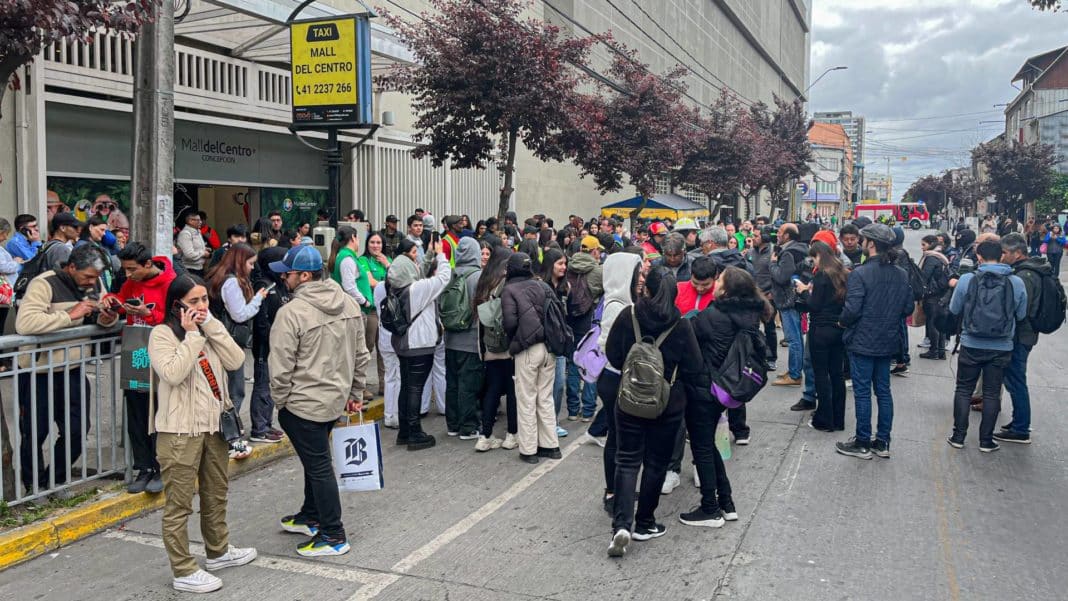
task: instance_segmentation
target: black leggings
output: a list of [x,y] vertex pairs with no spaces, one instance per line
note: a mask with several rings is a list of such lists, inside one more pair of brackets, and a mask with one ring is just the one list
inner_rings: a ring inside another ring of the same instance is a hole
[[607,423],[607,432],[603,455],[603,462],[606,493],[614,493],[616,464],[617,440],[615,410],[615,405],[621,380],[620,375],[605,369],[601,374],[597,383],[597,393],[602,402],[602,411],[606,413]]
[[845,381],[841,368],[845,352],[844,344],[842,338],[843,330],[834,326],[813,326],[809,332],[810,350],[817,393],[817,408],[812,417],[813,426],[824,429],[844,430],[845,407],[846,399]]
[[398,404],[399,438],[404,439],[422,433],[420,414],[423,390],[433,367],[434,359],[434,353],[409,357],[399,356],[401,379],[401,390]]
[[517,433],[517,416],[514,375],[514,359],[509,359],[485,360],[485,390],[482,400],[482,435],[488,438],[492,435],[501,396],[506,395],[507,432],[513,435]]
[[925,335],[930,343],[930,352],[944,351],[946,346],[946,337],[943,333],[939,331],[935,325],[935,319],[939,306],[939,298],[930,298],[923,300],[922,305],[926,316]]
[[701,399],[688,402],[685,411],[685,424],[690,433],[690,444],[695,466],[700,479],[701,503],[702,510],[708,513],[713,513],[719,509],[722,503],[731,501],[731,488],[722,457],[714,441],[716,428],[725,408],[718,401]]

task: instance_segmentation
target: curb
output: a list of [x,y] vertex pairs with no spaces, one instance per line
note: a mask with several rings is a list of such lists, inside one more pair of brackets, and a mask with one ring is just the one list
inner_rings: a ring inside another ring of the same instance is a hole
[[[84,505],[58,513],[36,523],[0,533],[0,571],[45,554],[148,512],[163,508],[165,496],[144,494],[130,495],[123,490],[109,493]],[[252,456],[244,460],[230,460],[229,473],[231,478],[259,469],[275,461],[294,455],[294,450],[288,438],[277,444],[252,444]],[[368,421],[380,421],[384,416],[384,403],[379,399],[370,403],[364,413],[364,419]]]

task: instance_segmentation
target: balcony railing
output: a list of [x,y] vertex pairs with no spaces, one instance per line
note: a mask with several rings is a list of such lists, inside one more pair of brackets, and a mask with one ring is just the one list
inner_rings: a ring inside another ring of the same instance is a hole
[[[175,106],[179,107],[286,123],[290,122],[290,75],[287,71],[176,43],[175,48]],[[46,85],[70,90],[132,98],[136,40],[113,34],[92,34],[89,42],[75,41],[62,41],[45,48],[43,54]]]

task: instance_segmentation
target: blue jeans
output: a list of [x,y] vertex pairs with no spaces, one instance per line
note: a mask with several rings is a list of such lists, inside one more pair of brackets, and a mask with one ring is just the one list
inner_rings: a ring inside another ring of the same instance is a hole
[[556,358],[553,391],[554,404],[557,417],[558,419],[564,398],[566,381],[566,366],[567,362],[565,356],[557,356]]
[[1012,421],[1009,429],[1013,432],[1025,435],[1029,433],[1031,419],[1030,400],[1026,377],[1027,363],[1032,347],[1016,341],[1012,352],[1011,363],[1004,373],[1004,387],[1010,394],[1013,408]]
[[804,378],[803,387],[802,400],[809,401],[815,403],[817,399],[817,394],[815,380],[815,374],[812,363],[810,345],[808,341],[808,336],[806,336],[803,359],[803,372]]
[[850,355],[856,418],[856,439],[861,444],[870,444],[871,436],[872,390],[873,385],[878,404],[878,416],[876,438],[889,444],[893,417],[893,402],[890,384],[890,357],[873,357],[855,354]]
[[578,368],[571,359],[566,359],[567,408],[569,416],[579,415],[580,387],[581,385],[581,416],[586,417],[592,417],[596,407],[596,385],[583,382]]
[[780,311],[784,335],[788,343],[789,352],[788,367],[788,372],[791,378],[796,379],[802,378],[804,347],[801,330],[801,321],[799,312],[794,309]]

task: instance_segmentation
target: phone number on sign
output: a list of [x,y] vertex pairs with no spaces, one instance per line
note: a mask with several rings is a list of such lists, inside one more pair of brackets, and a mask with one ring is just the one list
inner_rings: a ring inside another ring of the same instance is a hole
[[353,83],[330,83],[306,84],[295,87],[295,94],[301,95],[316,94],[349,93],[353,91]]

